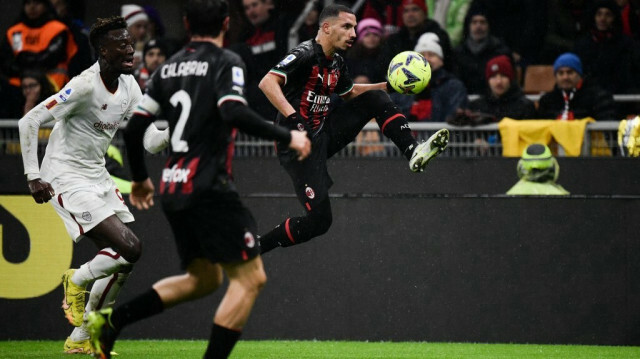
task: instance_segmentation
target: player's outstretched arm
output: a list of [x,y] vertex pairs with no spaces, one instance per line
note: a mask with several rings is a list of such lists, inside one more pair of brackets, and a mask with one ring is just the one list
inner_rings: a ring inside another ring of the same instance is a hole
[[124,133],[125,144],[127,149],[127,154],[132,175],[132,190],[129,199],[132,205],[140,210],[149,208],[154,205],[153,199],[154,187],[148,175],[144,155],[144,149],[143,140],[145,133],[154,120],[155,116],[141,114],[136,112],[128,123]]
[[[220,105],[219,109],[223,120],[227,122],[231,125],[248,134],[258,137],[270,140],[274,140],[289,145],[289,147],[297,151],[301,158],[305,158],[308,154],[305,146],[310,146],[309,139],[301,140],[299,135],[303,134],[306,138],[306,131],[290,131],[283,127],[279,126],[275,126],[244,104],[238,101],[226,101]],[[296,138],[292,138],[294,133]]]
[[55,192],[50,184],[40,178],[39,168],[37,155],[38,137],[38,132],[41,124],[49,122],[54,120],[53,116],[46,109],[42,102],[25,115],[19,122],[19,134],[24,168],[24,172],[27,178],[30,192],[36,203],[47,203],[55,194]]

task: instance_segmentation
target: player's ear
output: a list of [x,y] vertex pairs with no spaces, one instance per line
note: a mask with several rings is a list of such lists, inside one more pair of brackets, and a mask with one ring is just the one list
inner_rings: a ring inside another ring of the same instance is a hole
[[224,32],[227,32],[229,29],[230,18],[227,15],[223,21],[222,28],[220,29]]
[[327,20],[322,23],[320,28],[321,30],[324,34],[328,34],[330,33],[330,29],[332,24]]
[[190,26],[188,20],[186,16],[182,16],[184,17],[182,18],[184,27],[187,33],[189,33],[190,30]]

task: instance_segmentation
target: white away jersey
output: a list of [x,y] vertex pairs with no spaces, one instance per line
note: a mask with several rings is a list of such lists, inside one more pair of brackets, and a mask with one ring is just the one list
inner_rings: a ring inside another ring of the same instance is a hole
[[94,183],[109,177],[104,158],[106,151],[121,122],[131,117],[142,96],[140,88],[132,75],[120,75],[116,92],[111,94],[106,88],[100,76],[100,67],[98,61],[95,64],[71,80],[64,88],[44,102],[47,109],[55,119],[56,123],[51,133],[40,172],[42,179],[50,183],[58,193],[81,184]]

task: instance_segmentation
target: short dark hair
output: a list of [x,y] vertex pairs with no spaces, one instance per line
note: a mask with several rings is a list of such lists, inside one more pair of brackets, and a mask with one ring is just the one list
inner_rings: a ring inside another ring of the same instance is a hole
[[228,4],[226,0],[189,0],[184,7],[184,14],[186,17],[189,24],[191,35],[210,36],[214,37],[219,35],[221,30],[224,19],[228,16]]
[[92,26],[90,30],[89,37],[90,43],[96,52],[99,53],[99,49],[102,45],[105,37],[110,31],[114,30],[123,29],[127,29],[127,24],[124,18],[120,16],[114,16],[107,18],[98,18]]
[[326,19],[334,17],[338,17],[340,12],[345,12],[350,14],[354,14],[352,10],[348,7],[344,5],[335,4],[331,4],[333,5],[326,6],[322,11],[319,16],[319,24],[321,25]]

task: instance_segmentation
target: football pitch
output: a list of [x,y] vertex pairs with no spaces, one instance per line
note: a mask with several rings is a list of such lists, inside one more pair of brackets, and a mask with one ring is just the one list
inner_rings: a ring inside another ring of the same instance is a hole
[[[548,359],[640,358],[640,347],[604,346],[512,344],[446,343],[410,342],[364,342],[342,341],[240,341],[232,353],[231,359],[249,358],[258,359],[356,359],[389,358],[398,359],[413,358],[508,359],[531,359],[535,358]],[[181,359],[186,358],[201,358],[206,348],[206,340],[121,340],[116,343],[115,351],[119,354],[113,358],[130,359],[163,358]],[[0,341],[0,358],[70,358],[62,352],[63,341]],[[73,356],[79,358],[86,356]]]

